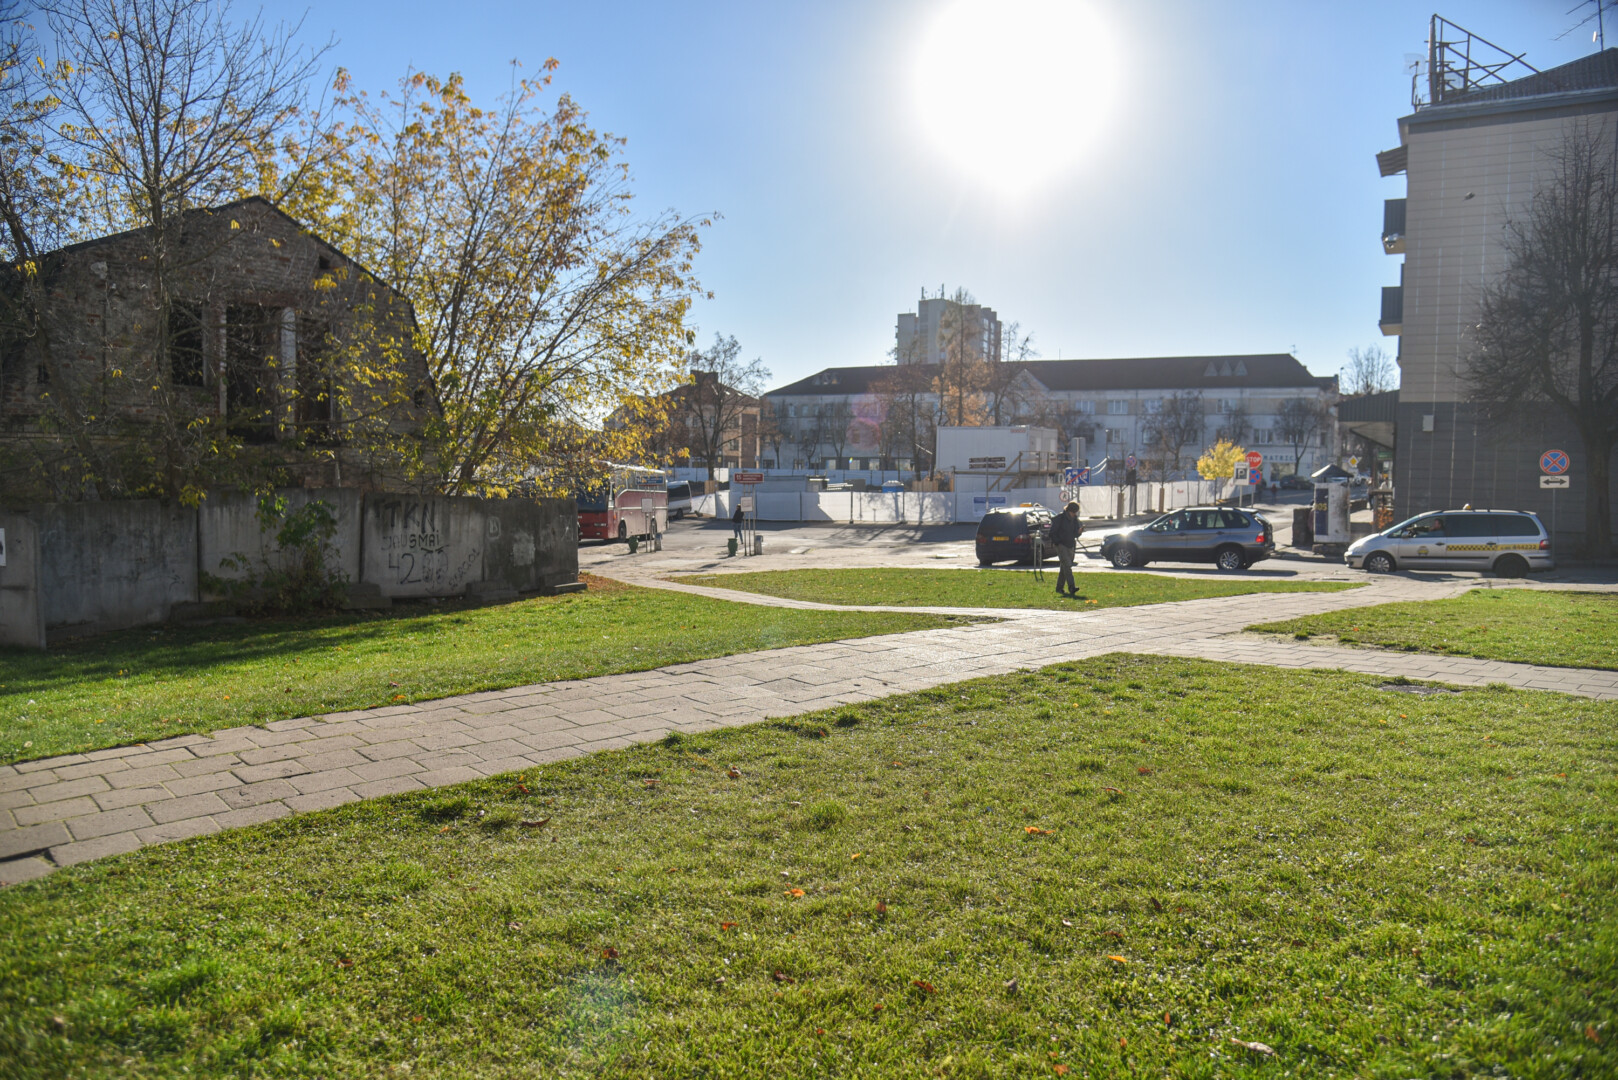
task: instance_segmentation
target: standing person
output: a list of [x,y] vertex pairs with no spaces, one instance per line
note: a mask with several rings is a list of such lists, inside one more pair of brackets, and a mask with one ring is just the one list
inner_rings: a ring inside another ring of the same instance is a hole
[[1080,506],[1078,502],[1070,502],[1052,524],[1049,537],[1056,548],[1059,560],[1059,572],[1056,584],[1057,595],[1078,596],[1073,571],[1077,542],[1083,531],[1083,526],[1079,519]]
[[741,497],[737,497],[734,510],[731,518],[733,525],[733,537],[739,544],[743,538],[744,509]]

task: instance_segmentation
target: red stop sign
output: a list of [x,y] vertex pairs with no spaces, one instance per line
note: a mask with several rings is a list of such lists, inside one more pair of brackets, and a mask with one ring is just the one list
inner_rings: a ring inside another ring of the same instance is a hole
[[1259,469],[1263,463],[1263,457],[1262,453],[1256,451],[1252,451],[1247,454],[1247,463],[1250,469]]

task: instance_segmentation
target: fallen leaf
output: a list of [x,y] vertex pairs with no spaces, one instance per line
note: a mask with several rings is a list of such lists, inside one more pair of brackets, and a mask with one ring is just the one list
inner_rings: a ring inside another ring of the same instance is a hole
[[1031,835],[1049,835],[1050,830],[1043,829],[1033,826],[1025,826],[1025,832]]
[[1120,955],[1109,954],[1106,958],[1119,964],[1127,964],[1129,961],[1124,957]]
[[851,861],[860,859],[862,857],[862,853],[855,853],[851,855]]
[[551,819],[547,818],[532,820],[520,820],[520,826],[526,828],[541,828],[548,824]]
[[602,956],[604,959],[615,960],[619,958],[620,954],[616,948],[607,945],[602,951]]
[[1152,911],[1157,912],[1162,912],[1164,909],[1162,904],[1156,897],[1148,897],[1148,904]]
[[913,985],[919,988],[929,994],[933,994],[937,992],[935,986],[929,982],[919,979],[913,980]]
[[337,962],[338,966],[345,969],[353,967],[354,961],[349,958],[340,958]]
[[902,762],[896,760],[890,763],[893,766],[902,766]]
[[424,1017],[421,1015],[413,1015],[410,1020],[415,1023],[420,1023],[424,1021]]
[[52,1026],[59,1032],[65,1032],[68,1026],[66,1018],[60,1015],[53,1015],[51,1019]]
[[1121,931],[1109,930],[1104,932],[1104,936],[1109,936],[1118,939],[1123,939],[1124,935]]
[[1584,1033],[1586,1038],[1597,1043],[1601,1041],[1599,1033],[1593,1024],[1587,1024]]
[[1259,1042],[1248,1042],[1231,1037],[1230,1042],[1235,1045],[1270,1056],[1274,1056],[1275,1052],[1270,1046]]
[[726,931],[734,929],[738,924],[732,921],[720,922],[720,927],[722,931]]
[[885,1005],[881,1003],[878,1003],[873,1006],[873,1012],[879,1012],[885,1009]]
[[795,983],[795,979],[786,975],[779,970],[775,970],[772,976],[775,982],[782,983],[791,984]]
[[1126,1049],[1128,1044],[1126,1038],[1120,1037],[1119,1041],[1119,1045],[1120,1049]]
[[643,779],[643,785],[648,788],[659,786],[661,780],[654,778]]
[[1011,994],[1017,994],[1019,987],[1019,983],[1017,979],[1013,978],[1004,983],[1004,989]]
[[727,776],[732,779],[739,779],[742,775],[738,768],[732,767],[727,771]]
[[397,688],[401,685],[399,683],[390,681],[388,685],[392,688]]
[[1171,1013],[1166,1011],[1163,1015],[1163,1021],[1166,1026],[1172,1024],[1172,1020]]
[[507,926],[508,930],[516,931],[521,929],[523,924],[520,922],[508,922]]
[[816,1028],[815,1031],[817,1035],[824,1035],[825,1033],[824,1028]]
[[1137,768],[1137,773],[1143,776],[1152,775],[1154,771],[1151,767],[1142,766]]
[[1099,790],[1112,794],[1121,796],[1125,793],[1120,789],[1114,787],[1104,786]]
[[785,891],[784,895],[795,898],[802,898],[805,894],[805,890],[798,888],[794,888]]
[[451,826],[445,825],[438,831],[441,833],[446,833],[451,831]]
[[888,912],[888,906],[882,901],[878,901],[876,905],[876,912],[880,915],[886,915]]
[[1066,927],[1070,927],[1073,925],[1070,920],[1062,919],[1060,924]]
[[1056,1064],[1052,1066],[1056,1075],[1061,1076],[1067,1075],[1070,1070],[1070,1067],[1064,1064]]

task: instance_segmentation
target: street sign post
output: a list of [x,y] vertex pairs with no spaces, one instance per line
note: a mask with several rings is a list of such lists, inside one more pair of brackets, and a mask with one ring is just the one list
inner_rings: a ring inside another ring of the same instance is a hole
[[1262,453],[1257,451],[1251,451],[1246,454],[1246,459],[1249,469],[1256,470],[1261,468],[1264,459]]
[[1570,476],[1563,474],[1557,475],[1544,475],[1539,478],[1539,485],[1541,489],[1549,489],[1553,490],[1566,489],[1570,487]]
[[1359,458],[1356,456],[1351,456],[1348,460],[1348,464],[1350,468],[1357,469],[1359,462]]
[[1244,464],[1239,464],[1233,467],[1233,480],[1235,484],[1244,485],[1248,483],[1250,470],[1248,465]]
[[1551,491],[1551,540],[1553,547],[1556,530],[1556,491],[1570,487],[1570,478],[1568,474],[1570,459],[1567,453],[1558,449],[1544,451],[1539,460],[1539,466],[1543,474],[1540,479],[1540,487]]
[[1570,458],[1564,451],[1552,449],[1543,453],[1539,460],[1539,466],[1542,472],[1547,475],[1562,475],[1568,472],[1570,465]]

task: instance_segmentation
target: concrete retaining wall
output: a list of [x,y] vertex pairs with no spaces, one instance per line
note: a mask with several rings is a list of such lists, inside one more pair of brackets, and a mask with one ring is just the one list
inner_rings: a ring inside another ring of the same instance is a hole
[[[280,568],[285,557],[258,522],[256,496],[224,495],[208,498],[198,510],[149,501],[53,504],[0,514],[8,548],[6,566],[0,566],[0,645],[43,647],[46,636],[90,634],[166,621],[176,605],[210,599],[201,583],[208,576],[237,579],[267,567]],[[347,489],[281,491],[291,511],[323,498],[333,508],[337,522],[332,555],[333,567],[355,584],[375,584],[385,597],[458,597],[480,583],[521,592],[543,591],[578,580],[577,513],[573,499],[511,500],[361,494]],[[247,555],[249,569],[221,567],[222,558]]]

